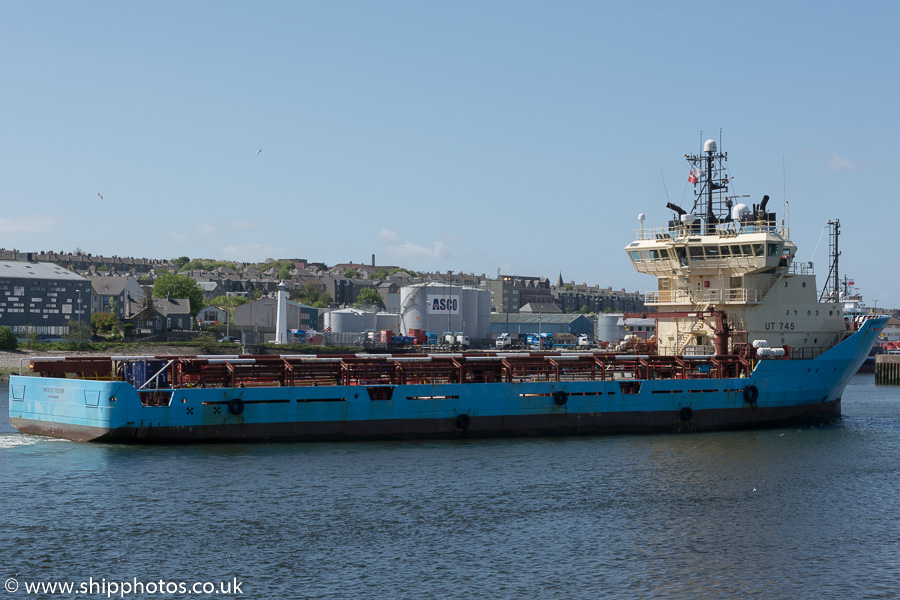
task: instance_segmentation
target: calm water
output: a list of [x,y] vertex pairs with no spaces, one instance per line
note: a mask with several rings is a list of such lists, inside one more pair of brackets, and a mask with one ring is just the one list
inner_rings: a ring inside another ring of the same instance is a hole
[[[93,581],[240,582],[244,598],[689,598],[896,598],[900,591],[900,387],[874,386],[873,375],[858,375],[844,394],[844,418],[833,426],[728,433],[457,442],[143,447],[81,444],[20,435],[6,423],[6,394],[0,396],[0,581]],[[174,594],[135,594],[127,597],[185,597]],[[3,597],[28,597],[22,588]]]

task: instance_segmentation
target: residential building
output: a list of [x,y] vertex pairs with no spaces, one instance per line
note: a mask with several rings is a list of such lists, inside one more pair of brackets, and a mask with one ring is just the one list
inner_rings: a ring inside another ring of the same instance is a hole
[[8,326],[16,335],[23,336],[33,332],[41,336],[63,336],[69,333],[69,320],[90,324],[91,282],[87,279],[55,264],[23,261],[0,261],[0,326]]
[[131,299],[127,302],[127,309],[128,313],[123,322],[133,325],[132,333],[146,335],[154,335],[177,329],[193,329],[193,321],[190,311],[190,301],[186,299],[155,298],[147,294],[141,302]]
[[139,303],[144,297],[144,289],[135,277],[121,276],[90,276],[89,279],[92,287],[91,302],[91,312],[111,312],[121,319],[126,318],[126,309],[129,297]]
[[501,275],[495,280],[484,280],[480,282],[481,286],[489,288],[492,294],[492,311],[502,313],[514,313],[519,311],[523,305],[533,302],[544,304],[553,304],[554,300],[549,280],[542,277],[519,276],[509,275]]

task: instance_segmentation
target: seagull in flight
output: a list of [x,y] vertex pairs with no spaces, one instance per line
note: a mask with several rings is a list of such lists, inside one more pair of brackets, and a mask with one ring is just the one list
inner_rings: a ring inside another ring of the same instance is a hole
[[258,149],[260,150],[257,150],[256,154],[258,155],[259,154],[262,152],[262,149]]
[[103,196],[99,193],[97,193],[97,196],[102,200],[103,200]]

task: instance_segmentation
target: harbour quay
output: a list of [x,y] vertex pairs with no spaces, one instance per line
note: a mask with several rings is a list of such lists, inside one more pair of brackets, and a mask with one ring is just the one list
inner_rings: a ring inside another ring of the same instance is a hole
[[886,385],[900,385],[900,354],[880,354],[875,356],[875,383]]

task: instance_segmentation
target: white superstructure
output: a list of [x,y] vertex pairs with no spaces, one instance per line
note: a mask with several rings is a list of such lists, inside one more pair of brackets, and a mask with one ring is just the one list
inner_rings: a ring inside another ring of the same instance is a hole
[[773,347],[789,346],[814,353],[831,346],[842,338],[846,329],[840,302],[818,302],[815,278],[811,264],[795,262],[796,246],[790,239],[788,225],[776,222],[775,213],[767,212],[768,195],[752,208],[735,201],[740,197],[728,196],[729,176],[725,168],[727,154],[717,153],[715,141],[708,140],[703,155],[686,155],[692,166],[690,177],[697,198],[690,213],[671,203],[666,205],[678,214],[666,228],[648,229],[641,226],[636,239],[625,248],[636,270],[658,277],[657,289],[645,293],[645,303],[658,309],[657,342],[659,354],[678,355],[693,352],[714,351],[716,329],[727,328],[730,340],[729,353],[736,345],[764,339]]

